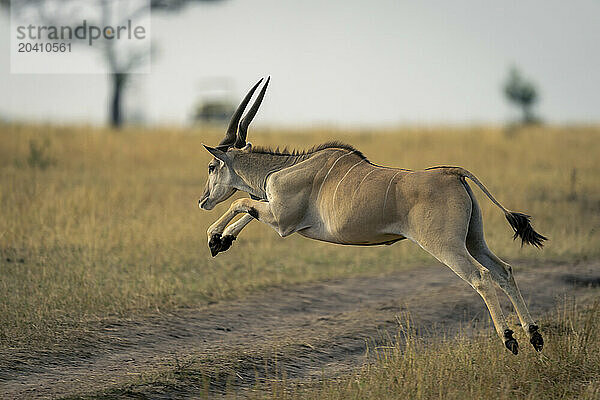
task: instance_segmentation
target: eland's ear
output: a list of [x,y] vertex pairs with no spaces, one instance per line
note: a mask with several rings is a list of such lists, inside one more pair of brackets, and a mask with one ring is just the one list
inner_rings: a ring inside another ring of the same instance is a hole
[[216,158],[224,162],[226,162],[226,153],[223,151],[213,147],[207,146],[203,144],[204,148]]

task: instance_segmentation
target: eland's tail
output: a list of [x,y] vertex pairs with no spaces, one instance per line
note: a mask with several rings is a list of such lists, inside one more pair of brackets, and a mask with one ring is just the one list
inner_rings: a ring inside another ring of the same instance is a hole
[[446,172],[453,174],[458,175],[463,179],[468,178],[476,184],[487,196],[491,201],[503,211],[507,220],[514,231],[513,239],[521,238],[521,245],[527,244],[532,245],[538,248],[542,248],[544,243],[548,238],[540,234],[534,230],[531,224],[531,216],[522,213],[509,211],[497,201],[484,185],[480,182],[478,178],[468,171],[460,167],[434,167],[437,168],[444,168]]

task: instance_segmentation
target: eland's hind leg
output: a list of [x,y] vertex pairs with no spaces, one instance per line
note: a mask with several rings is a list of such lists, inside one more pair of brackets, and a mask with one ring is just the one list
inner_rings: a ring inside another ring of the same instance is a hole
[[512,267],[497,257],[488,249],[484,250],[480,248],[476,250],[469,249],[470,253],[482,264],[489,269],[492,278],[500,288],[504,291],[511,301],[516,311],[522,326],[529,338],[530,342],[537,351],[541,351],[543,347],[543,339],[539,331],[538,326],[530,314],[525,302],[513,276]]
[[423,246],[423,248],[429,252],[455,272],[460,277],[472,286],[483,299],[490,313],[495,329],[507,348],[516,355],[518,352],[518,342],[512,337],[513,332],[508,326],[497,297],[496,290],[490,275],[490,271],[469,254],[464,245],[460,246],[448,247],[442,249],[430,248]]
[[[462,188],[462,184],[456,181],[457,187],[453,182],[448,185],[449,190],[436,193],[440,198],[432,198],[430,203],[425,201],[413,207],[410,221],[412,229],[408,232],[410,237],[424,249],[455,272],[461,278],[471,285],[483,299],[489,311],[496,331],[508,349],[517,355],[518,349],[517,341],[513,338],[500,306],[489,270],[474,258],[468,251],[466,247],[466,240],[472,208],[472,202],[468,194]],[[444,210],[431,205],[445,204]]]
[[485,241],[481,213],[478,205],[469,187],[465,185],[472,200],[472,211],[466,241],[466,246],[469,252],[476,260],[490,271],[491,279],[504,291],[511,301],[516,311],[522,326],[529,338],[530,342],[537,351],[541,351],[543,347],[543,339],[538,330],[537,325],[531,316],[525,302],[515,281],[512,271],[512,267],[496,256],[488,247]]

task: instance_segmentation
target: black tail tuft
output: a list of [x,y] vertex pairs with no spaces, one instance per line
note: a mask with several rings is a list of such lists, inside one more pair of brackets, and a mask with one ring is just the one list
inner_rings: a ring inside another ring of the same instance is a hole
[[510,212],[505,214],[506,218],[513,229],[515,233],[514,234],[513,239],[521,238],[522,244],[520,245],[529,244],[539,248],[543,248],[543,241],[548,240],[546,237],[536,232],[530,224],[531,217],[528,215],[516,212]]

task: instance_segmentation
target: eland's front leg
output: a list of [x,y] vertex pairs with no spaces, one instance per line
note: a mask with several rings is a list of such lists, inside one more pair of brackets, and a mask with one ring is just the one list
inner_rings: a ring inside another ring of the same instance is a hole
[[222,234],[217,233],[213,234],[209,234],[209,248],[211,249],[211,253],[213,257],[220,252],[223,252],[229,249],[243,228],[255,218],[247,214],[246,214],[236,221],[226,227]]
[[246,214],[236,221],[226,227],[223,233],[223,237],[232,236],[234,241],[239,234],[250,222],[254,220],[254,217],[248,214]]
[[[234,201],[226,213],[225,213],[214,223],[207,229],[208,243],[213,258],[219,253],[228,250],[239,233],[246,225],[254,219],[258,219],[262,222],[272,225],[274,220],[268,203],[245,198]],[[228,225],[239,213],[248,213],[237,221],[228,226]]]
[[208,245],[212,256],[214,257],[220,252],[227,251],[235,238],[230,236],[223,236],[222,234],[229,223],[237,214],[233,209],[233,203],[229,210],[224,214],[207,229]]

